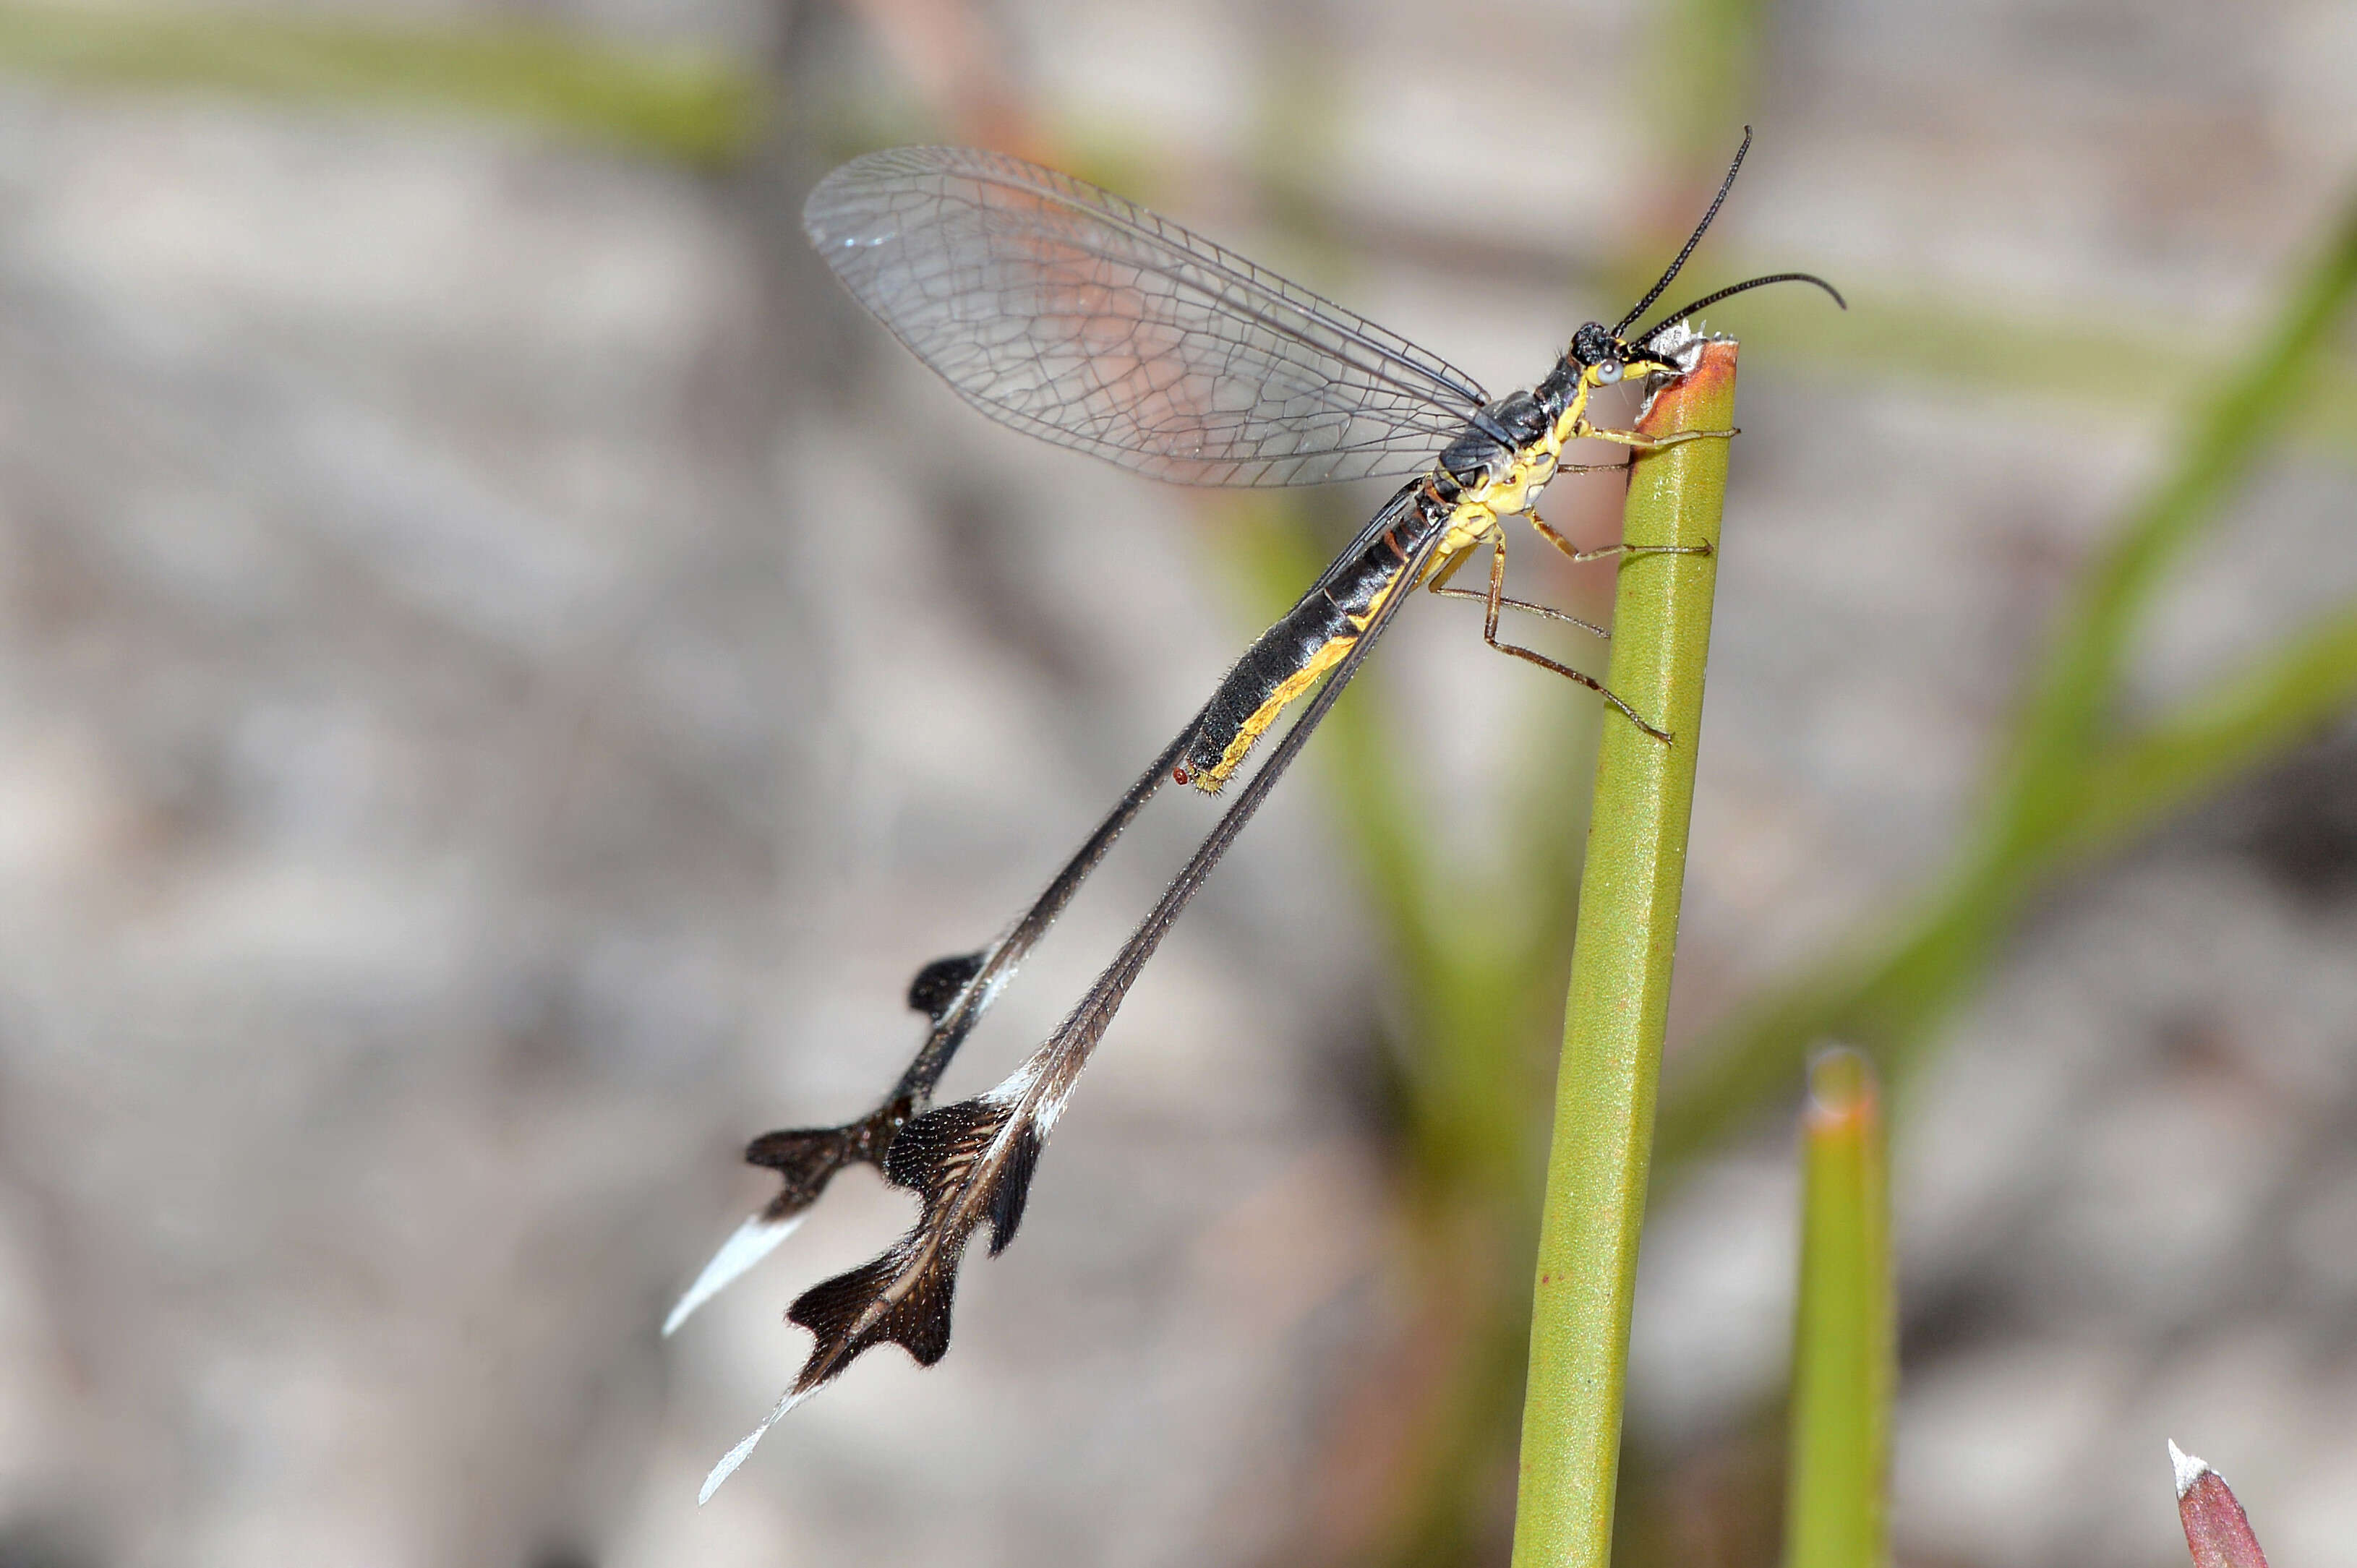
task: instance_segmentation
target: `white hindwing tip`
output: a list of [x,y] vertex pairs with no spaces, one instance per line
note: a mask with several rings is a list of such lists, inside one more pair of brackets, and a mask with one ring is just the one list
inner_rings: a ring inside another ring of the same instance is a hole
[[759,1425],[719,1460],[708,1474],[700,1489],[697,1501],[700,1507],[707,1502],[723,1482],[738,1468],[773,1425],[816,1390],[795,1391],[790,1390]]
[[724,1242],[664,1319],[661,1334],[669,1337],[695,1310],[764,1259],[800,1226],[807,1212],[770,1222],[759,1213],[749,1218]]

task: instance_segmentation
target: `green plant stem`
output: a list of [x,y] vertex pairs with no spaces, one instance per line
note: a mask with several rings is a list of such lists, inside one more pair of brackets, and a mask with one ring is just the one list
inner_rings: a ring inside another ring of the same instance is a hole
[[[1598,1568],[1609,1562],[1635,1261],[1645,1201],[1654,1108],[1685,860],[1728,442],[1704,438],[1661,448],[1636,461],[1624,513],[1624,538],[1635,544],[1708,545],[1711,554],[1638,555],[1620,567],[1609,682],[1622,698],[1675,737],[1667,745],[1620,721],[1607,724],[1600,744],[1542,1218],[1523,1419],[1513,1563]],[[1698,369],[1662,392],[1641,427],[1652,435],[1732,428],[1736,346],[1710,344]]]
[[2227,374],[2178,443],[2171,469],[2126,513],[2105,552],[2089,567],[2018,720],[1977,830],[1948,876],[1908,914],[1882,917],[1833,955],[1745,1008],[1701,1045],[1663,1106],[1662,1144],[1665,1160],[1694,1154],[1790,1082],[1810,1047],[1827,1036],[1855,1040],[1895,1078],[1931,1039],[1938,1024],[1988,965],[2026,902],[2065,870],[2310,734],[2357,689],[2357,651],[2345,615],[2138,732],[2121,737],[2113,710],[2128,643],[2169,567],[2222,514],[2235,485],[2300,413],[2357,288],[2357,201],[2352,201],[2274,324]]
[[1895,1383],[1895,1319],[1888,1205],[1888,1174],[1882,1122],[1872,1066],[1861,1054],[1845,1047],[1822,1052],[1810,1065],[1810,1097],[1803,1120],[1803,1206],[1799,1299],[1796,1317],[1784,1568],[1882,1568],[1888,1560],[1886,1493],[1889,1412]]
[[698,166],[728,164],[750,151],[765,117],[764,88],[758,77],[711,51],[602,44],[564,27],[532,21],[394,22],[290,12],[0,4],[0,69],[91,85],[218,92],[248,99],[486,114]]
[[2168,717],[2095,759],[2087,769],[2079,811],[2062,824],[2054,840],[2056,851],[2081,856],[2100,852],[2321,730],[2357,700],[2357,610],[2349,608],[2292,639],[2255,666],[2213,684]]
[[2088,762],[2076,811],[2050,824],[2052,836],[2026,846],[2007,882],[1985,863],[1978,884],[1944,888],[1894,925],[1904,935],[1889,944],[1860,941],[1819,962],[1747,1010],[1723,1033],[1741,1042],[1733,1047],[1706,1047],[1706,1068],[1673,1088],[1663,1108],[1659,1157],[1674,1163],[1699,1151],[1781,1090],[1789,1056],[1835,1030],[1874,1035],[1887,1068],[1902,1067],[1950,994],[1961,993],[1994,951],[2014,910],[2046,886],[2309,738],[2357,701],[2357,611],[2344,611],[2300,635],[2254,668],[2219,681],[2170,715]]
[[2352,205],[2316,271],[2296,291],[2276,322],[2222,382],[2176,450],[2178,458],[2155,489],[2129,515],[2084,578],[2017,732],[1988,837],[1991,855],[2002,856],[2049,833],[2053,821],[2072,811],[2083,761],[2105,740],[2130,635],[2171,564],[2222,512],[2231,494],[2298,411],[2357,280],[2357,204]]

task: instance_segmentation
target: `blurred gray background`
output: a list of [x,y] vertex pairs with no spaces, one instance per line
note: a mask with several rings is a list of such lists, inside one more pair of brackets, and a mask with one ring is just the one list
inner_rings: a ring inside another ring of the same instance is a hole
[[[695,1485],[801,1364],[784,1303],[900,1230],[907,1198],[855,1173],[778,1257],[664,1343],[662,1310],[772,1180],[736,1163],[754,1133],[863,1112],[917,1042],[900,992],[918,963],[993,934],[1198,702],[1301,561],[1349,531],[1375,492],[1275,502],[1168,489],[993,428],[926,378],[802,251],[800,198],[834,160],[892,140],[995,140],[1075,166],[1367,312],[1502,389],[1535,379],[1580,320],[1615,317],[1687,223],[1748,119],[1753,159],[1684,286],[1803,266],[1855,290],[1853,314],[1763,294],[1712,314],[1748,343],[1672,1047],[1934,879],[1983,794],[2001,733],[2091,553],[2174,451],[2184,409],[2264,326],[2357,176],[2357,9],[2328,1],[1302,5],[1039,0],[474,5],[250,11],[0,8],[0,1565],[1502,1563],[1514,1395],[1480,1396],[1463,1453],[1428,1453],[1480,1329],[1463,1276],[1523,1279],[1523,1198],[1465,1198],[1417,1161],[1417,1015],[1347,811],[1351,750],[1323,735],[1148,972],[1057,1133],[1017,1245],[966,1268],[950,1358],[923,1374],[888,1348],[793,1416],[701,1511]],[[2126,1568],[2180,1562],[2163,1438],[2220,1466],[2283,1564],[2351,1562],[2357,1514],[2357,734],[2340,723],[2043,893],[1899,1096],[1894,1132],[1906,1319],[1894,1515],[1901,1561],[1929,1568]],[[1771,1562],[1795,1216],[1789,1097],[1665,1176],[1640,1296],[1623,1556],[1699,1567]],[[1471,606],[1415,604],[1351,699],[1478,933],[1563,869],[1496,827],[1514,812],[1577,845],[1595,703],[1481,648]],[[2138,632],[2131,699],[2158,712],[2357,596],[2357,421],[2345,394],[2270,456]],[[1161,800],[958,1064],[952,1092],[990,1083],[1064,1010],[1211,815]],[[1509,1030],[1521,1148],[1543,1133],[1549,1023]],[[1562,480],[1548,512],[1587,542],[1611,536],[1618,487]],[[1609,568],[1555,572],[1521,550],[1520,582],[1573,607],[1609,604]],[[655,108],[565,92],[605,70]],[[1568,949],[1550,942],[1535,983],[1558,999]]]

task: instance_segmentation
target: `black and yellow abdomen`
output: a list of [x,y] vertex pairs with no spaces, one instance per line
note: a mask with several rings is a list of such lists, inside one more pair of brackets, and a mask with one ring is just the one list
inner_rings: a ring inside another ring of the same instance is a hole
[[1372,617],[1393,595],[1414,588],[1407,568],[1426,539],[1450,524],[1454,510],[1432,491],[1430,479],[1421,478],[1400,490],[1303,598],[1254,643],[1223,679],[1198,717],[1182,760],[1174,770],[1176,779],[1213,794],[1222,789],[1284,708],[1348,655]]

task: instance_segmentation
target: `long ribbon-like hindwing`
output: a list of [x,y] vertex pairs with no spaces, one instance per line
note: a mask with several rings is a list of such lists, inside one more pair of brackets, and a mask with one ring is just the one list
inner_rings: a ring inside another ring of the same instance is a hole
[[[787,1316],[814,1336],[805,1365],[767,1419],[716,1466],[704,1486],[705,1498],[741,1463],[770,1425],[877,1343],[898,1342],[921,1365],[931,1365],[947,1351],[957,1270],[968,1241],[986,1220],[994,1256],[1010,1241],[1022,1217],[1040,1153],[1081,1072],[1132,984],[1178,916],[1338,698],[1406,595],[1388,594],[1324,687],[1229,807],[1114,959],[1052,1036],[1000,1084],[979,1097],[931,1110],[901,1124],[882,1156],[888,1179],[920,1195],[920,1214],[913,1229],[870,1262],[813,1286],[794,1302]],[[1399,564],[1405,585],[1416,582],[1440,536],[1435,529]]]
[[908,1004],[931,1020],[931,1028],[893,1089],[875,1110],[855,1122],[834,1127],[779,1130],[756,1138],[746,1150],[747,1162],[778,1171],[783,1184],[778,1197],[750,1218],[722,1245],[666,1318],[662,1331],[668,1337],[700,1306],[756,1265],[791,1234],[838,1171],[858,1163],[883,1165],[889,1147],[908,1121],[924,1110],[942,1072],[1033,946],[1049,929],[1127,825],[1167,780],[1200,724],[1200,716],[1172,741],[1131,787],[1015,925],[987,950],[937,960],[920,969],[910,983]]
[[923,1212],[916,1228],[877,1260],[807,1290],[789,1309],[788,1318],[810,1330],[818,1341],[796,1384],[813,1388],[870,1346],[888,1340],[901,1344],[920,1365],[931,1366],[945,1353],[950,1336],[952,1294],[958,1259],[975,1229],[986,1219],[991,1227],[990,1251],[995,1256],[1011,1239],[1025,1204],[1041,1139],[1032,1121],[1016,1122],[1014,1102],[996,1095],[942,1107],[911,1121],[895,1140],[884,1164],[888,1180],[920,1193]]

